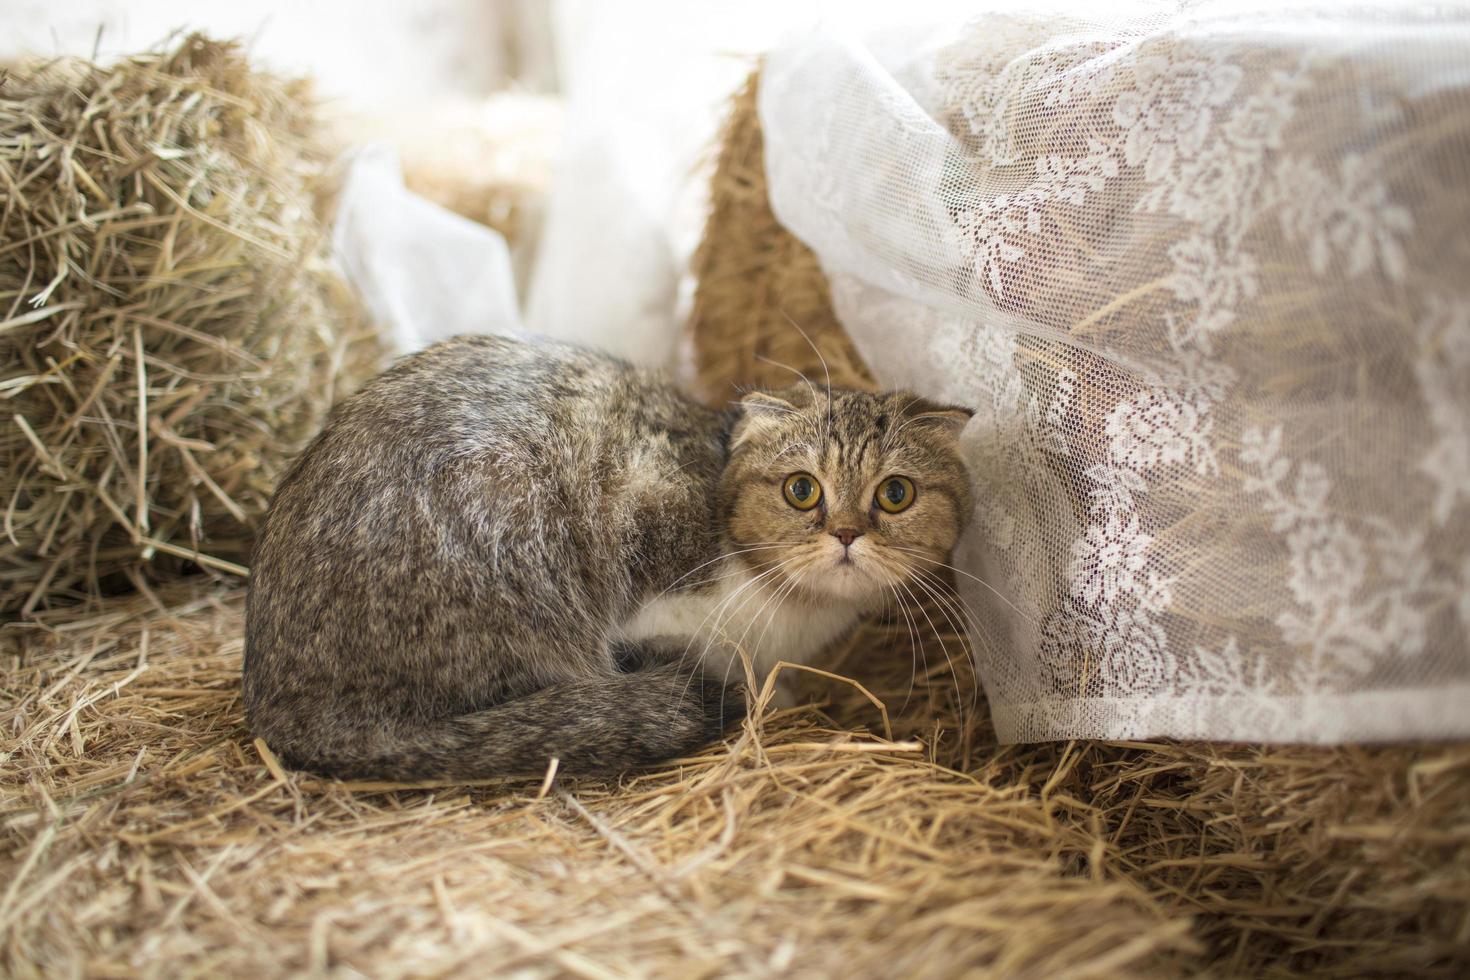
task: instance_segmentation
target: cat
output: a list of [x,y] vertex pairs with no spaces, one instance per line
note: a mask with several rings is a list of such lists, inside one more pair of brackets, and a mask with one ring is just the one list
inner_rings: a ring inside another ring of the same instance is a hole
[[757,682],[780,660],[803,662],[848,631],[923,562],[945,561],[970,511],[969,485],[956,437],[972,413],[907,394],[825,390],[811,384],[749,393],[724,412],[704,406],[651,373],[595,351],[557,342],[475,336],[451,339],[400,361],[341,403],[280,483],[256,541],[247,598],[243,692],[248,724],[288,765],[332,776],[405,780],[467,780],[544,772],[553,756],[567,773],[613,773],[675,757],[717,740],[745,712],[743,648],[751,655]]

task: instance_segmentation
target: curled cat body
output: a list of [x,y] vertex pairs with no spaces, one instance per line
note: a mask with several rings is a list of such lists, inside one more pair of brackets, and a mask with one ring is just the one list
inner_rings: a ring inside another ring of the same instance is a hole
[[554,756],[566,772],[615,772],[674,757],[714,740],[744,713],[745,650],[759,679],[779,660],[804,662],[845,633],[917,569],[946,559],[969,510],[969,484],[954,443],[969,412],[900,393],[875,394],[805,385],[748,395],[725,412],[702,406],[657,376],[596,352],[567,344],[483,336],[451,339],[397,363],[338,406],[279,486],[255,546],[247,605],[243,694],[250,727],[294,767],[349,778],[461,780],[543,772]]

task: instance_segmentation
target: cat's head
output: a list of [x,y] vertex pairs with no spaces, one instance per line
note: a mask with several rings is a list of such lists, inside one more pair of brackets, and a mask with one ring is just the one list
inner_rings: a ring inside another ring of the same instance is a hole
[[801,385],[786,389],[753,392],[743,397],[731,437],[731,457],[721,482],[720,504],[724,529],[734,553],[755,573],[788,583],[811,599],[829,598],[867,602],[879,600],[920,571],[935,576],[954,545],[970,512],[970,484],[956,447],[958,434],[973,413],[967,409],[937,404],[906,392],[872,393]]

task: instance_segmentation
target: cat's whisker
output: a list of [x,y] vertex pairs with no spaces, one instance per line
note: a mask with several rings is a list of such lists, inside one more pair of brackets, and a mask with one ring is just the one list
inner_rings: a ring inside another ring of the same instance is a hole
[[978,626],[978,618],[950,584],[940,577],[917,565],[906,565],[905,572],[910,579],[927,585],[935,599],[942,604],[947,616],[949,611],[959,613],[963,622],[959,624],[950,619],[950,624],[958,635],[965,636]]
[[[738,662],[743,665],[745,659],[741,655],[745,638],[755,621],[774,600],[775,606],[765,628],[769,629],[770,619],[799,584],[799,578],[788,574],[787,579],[781,583],[748,623],[740,638],[731,645],[732,655],[728,657],[723,681],[728,685],[730,673]],[[767,630],[763,630],[754,651],[744,650],[751,657],[752,667],[758,666],[756,661]],[[751,697],[759,696],[759,690],[751,690]],[[729,641],[728,635],[724,640]],[[705,652],[708,653],[708,644]],[[758,681],[763,679],[757,676]],[[740,609],[744,608],[744,602]]]
[[[756,596],[760,594],[763,581],[797,560],[794,556],[781,560],[770,568],[752,576],[729,595],[720,600],[701,621],[686,645],[685,654],[687,656],[689,648],[705,631],[705,627],[713,617],[715,625],[709,633],[717,635],[727,617],[724,613],[735,600],[754,587]],[[701,656],[708,653],[710,641],[707,641]],[[751,596],[747,596],[734,611],[738,611]]]
[[830,370],[827,362],[823,354],[805,330],[788,314],[783,310],[782,315],[792,327],[796,329],[816,355],[824,370],[827,390],[827,410],[826,415],[827,427],[826,438],[830,438],[832,427],[832,391]]
[[[820,400],[816,387],[804,373],[791,366],[767,356],[757,354],[756,359],[794,374],[802,380],[808,387],[811,393],[814,405]],[[827,439],[830,430],[826,432],[812,424],[812,430],[815,434],[819,444],[824,443]],[[803,414],[794,410],[783,414],[800,417]],[[830,386],[829,388],[829,401],[830,399]]]
[[[969,635],[978,638],[988,657],[995,660],[996,652],[985,625],[985,621],[961,595],[947,582],[930,572],[914,567],[915,576],[928,580],[935,588],[943,602],[960,614],[969,624]],[[978,700],[978,687],[971,700]]]
[[913,701],[914,691],[919,685],[919,664],[922,663],[926,674],[929,669],[929,658],[923,647],[923,639],[919,635],[919,625],[910,612],[906,603],[894,586],[889,586],[889,590],[894,596],[894,606],[904,621],[904,632],[908,632],[908,691],[904,697],[904,707],[908,708],[908,702]]
[[[766,633],[770,633],[770,625],[776,618],[776,612],[791,594],[796,591],[803,578],[803,569],[798,568],[795,572],[786,577],[785,591],[779,592],[775,607],[766,618],[766,626],[761,627],[760,634],[756,639],[756,648],[758,652],[766,643]],[[754,620],[745,627],[745,633],[741,633],[740,643],[744,644],[746,635],[754,624]],[[755,613],[758,618],[766,610],[765,606]]]
[[948,569],[974,581],[988,590],[1003,602],[1013,611],[1033,627],[1040,628],[1035,619],[1015,604],[1010,598],[983,579],[965,570],[948,563],[938,560],[919,550],[893,545],[888,546],[894,550],[912,555],[937,566]]
[[[780,608],[781,603],[797,589],[800,579],[795,576],[789,576],[759,610],[747,625],[740,638],[734,645],[737,656],[743,647],[744,641],[754,623],[772,602],[776,602],[776,609]],[[751,654],[753,658],[758,655],[774,614],[774,608],[771,616],[767,617],[766,624],[755,644],[755,653]],[[728,683],[728,675],[737,657],[732,657],[726,671],[726,680]],[[753,691],[752,695],[759,695],[760,691]]]
[[768,569],[769,561],[756,564],[753,569],[735,568],[727,569],[698,580],[693,580],[687,584],[685,588],[694,589],[705,588],[737,580],[749,575],[751,571],[760,572]]
[[896,606],[904,619],[911,639],[911,662],[913,659],[912,652],[917,650],[917,664],[912,666],[909,695],[911,697],[919,676],[927,676],[929,672],[927,657],[927,651],[911,611],[898,590],[902,579],[894,579],[890,587],[894,594]]
[[[968,653],[969,644],[965,628],[955,622],[946,601],[946,597],[921,577],[916,575],[910,581],[934,600],[950,628],[965,646]],[[941,636],[940,639],[941,647],[945,649],[946,658],[949,662],[951,674],[954,680],[957,703],[961,708],[962,714],[961,721],[963,725],[963,712],[966,700],[961,689],[952,659]],[[973,685],[969,700],[970,708],[976,704],[977,693]],[[927,618],[927,608],[925,612]]]
[[[698,659],[702,661],[708,656],[711,647],[718,638],[724,623],[730,616],[742,610],[750,599],[760,595],[765,580],[798,559],[792,556],[777,563],[773,567],[753,576],[714,606],[692,633],[681,656],[687,658],[691,647],[705,632],[705,627],[713,617],[716,625],[710,630]],[[743,595],[745,596],[736,607],[727,614],[730,604]],[[687,694],[688,687],[693,681],[693,673],[686,681],[683,694]],[[728,665],[725,678],[728,682]],[[753,589],[753,594],[745,595]]]
[[[774,550],[787,546],[780,542],[774,542],[767,544],[751,544],[732,551],[723,553],[698,564],[675,580],[650,601],[655,601],[665,595],[696,572],[712,564],[722,562],[726,559],[734,556],[766,550]],[[717,581],[722,576],[718,576],[705,582]],[[740,569],[733,569],[737,573]]]
[[962,639],[968,648],[970,644],[969,638],[972,634],[979,635],[988,648],[988,642],[980,631],[972,615],[957,602],[955,597],[945,592],[931,580],[915,574],[911,580],[934,599],[940,611],[955,634]]
[[952,584],[934,573],[917,566],[912,566],[911,571],[917,581],[927,582],[938,600],[946,608],[954,611],[967,623],[968,631],[964,636],[977,638],[990,658],[995,658],[995,649],[986,626],[986,621],[955,588]]
[[917,566],[911,566],[911,574],[923,579],[938,589],[945,602],[962,614],[970,631],[984,637],[983,625],[984,621],[978,613],[950,583],[932,572]]
[[[779,583],[776,588],[746,624],[745,628],[738,639],[733,641],[732,647],[738,652],[757,619],[770,607],[771,603],[794,589],[794,581],[789,574],[786,579]],[[723,633],[723,623],[716,627],[727,642],[731,642],[729,636]],[[794,563],[800,559],[792,559]]]
[[778,561],[774,557],[755,562],[751,566],[726,568],[701,579],[691,581],[685,584],[684,589],[694,590],[727,584],[755,574],[763,573],[771,570]]
[[[923,614],[939,644],[954,685],[957,704],[963,701],[963,695],[957,672],[954,667],[954,662],[942,635],[922,602],[909,587],[908,582],[900,581],[899,584]],[[923,585],[915,580],[916,584]]]
[[919,643],[915,627],[895,587],[890,583],[884,583],[885,590],[893,596],[894,607],[902,618],[911,644],[911,665],[910,680],[903,704],[900,708],[900,712],[906,709],[911,700],[917,685],[919,661]]

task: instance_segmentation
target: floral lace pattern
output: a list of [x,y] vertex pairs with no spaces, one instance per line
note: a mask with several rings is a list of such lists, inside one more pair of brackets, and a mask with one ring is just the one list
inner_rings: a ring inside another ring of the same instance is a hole
[[[1267,21],[1206,1],[1120,23],[1075,16],[985,13],[928,58],[923,97],[911,96],[871,50],[819,33],[771,54],[761,96],[771,194],[778,216],[823,259],[842,321],[884,381],[979,408],[964,438],[978,503],[958,556],[978,666],[1001,734],[1008,739],[1163,736],[1320,741],[1470,734],[1470,291],[1464,165],[1470,154],[1470,83],[1463,74],[1470,13],[1322,7]],[[911,84],[919,54],[882,47]],[[1395,46],[1351,40],[1392,34]]]

